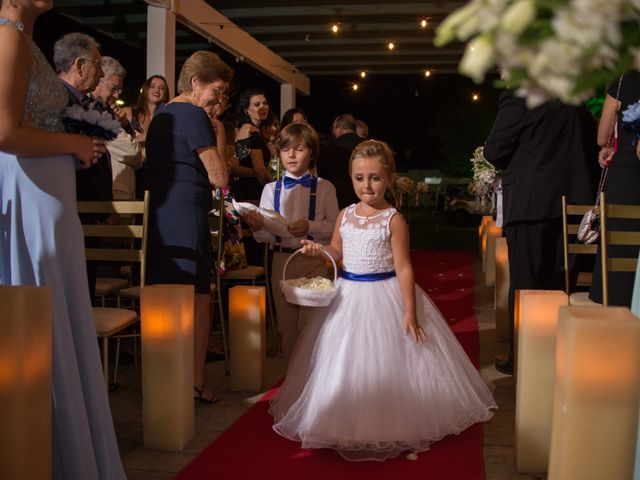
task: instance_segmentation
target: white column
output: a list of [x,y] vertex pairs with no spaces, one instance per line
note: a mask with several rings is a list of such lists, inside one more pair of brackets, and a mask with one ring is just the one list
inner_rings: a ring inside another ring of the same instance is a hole
[[291,108],[295,107],[296,103],[296,89],[294,84],[290,83],[283,83],[280,87],[280,119],[284,113]]
[[175,63],[176,15],[171,11],[161,7],[156,7],[149,5],[147,9],[147,78],[152,75],[161,75],[166,78],[169,88],[170,97],[174,96],[176,92],[175,85],[176,81],[175,74]]

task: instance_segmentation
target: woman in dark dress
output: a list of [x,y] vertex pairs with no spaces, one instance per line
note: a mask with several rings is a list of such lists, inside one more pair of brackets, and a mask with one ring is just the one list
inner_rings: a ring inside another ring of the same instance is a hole
[[[640,100],[640,73],[637,69],[624,72],[621,83],[619,78],[612,82],[607,93],[598,130],[598,143],[603,147],[600,154],[601,167],[605,161],[610,159],[605,187],[605,196],[607,203],[634,205],[640,205],[640,163],[633,140],[634,134],[626,130],[622,125],[622,112],[630,105]],[[630,306],[633,292],[634,274],[622,272],[608,272],[608,304],[615,305]],[[600,255],[598,252],[589,296],[594,302],[602,303],[602,275]],[[612,219],[607,221],[607,225],[611,228],[640,232],[640,220]],[[613,122],[614,112],[619,109],[617,129],[618,133],[617,152],[611,156],[606,146]],[[617,255],[638,258],[638,247],[628,246],[609,247]],[[619,94],[616,100],[619,85]]]
[[248,89],[240,95],[237,114],[239,126],[235,143],[238,166],[235,170],[237,178],[233,185],[236,199],[258,203],[260,198],[263,186],[271,181],[268,171],[268,163],[270,157],[265,158],[263,148],[268,151],[260,132],[260,125],[267,117],[269,113],[269,105],[265,95],[260,89]]
[[209,303],[212,264],[210,235],[207,217],[212,201],[212,188],[225,185],[228,180],[227,166],[216,147],[225,143],[224,130],[210,120],[215,106],[225,97],[233,71],[212,52],[199,51],[189,57],[182,68],[178,83],[179,95],[157,111],[149,127],[147,138],[147,158],[144,168],[145,188],[150,190],[150,208],[147,273],[147,284],[191,284],[195,286],[194,357],[194,385],[197,399],[214,404],[219,398],[205,387],[204,368],[210,320],[208,309]]

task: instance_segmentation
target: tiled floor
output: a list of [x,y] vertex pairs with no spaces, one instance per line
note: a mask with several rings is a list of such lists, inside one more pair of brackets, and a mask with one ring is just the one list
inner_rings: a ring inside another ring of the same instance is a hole
[[[119,378],[120,388],[110,394],[111,403],[119,444],[124,464],[129,480],[170,480],[201,451],[261,396],[232,392],[229,386],[229,377],[224,375],[223,361],[207,363],[207,381],[222,397],[221,402],[215,405],[196,404],[196,435],[194,440],[183,452],[163,452],[146,449],[142,446],[141,383],[140,374],[130,365],[122,366]],[[480,328],[481,355],[480,359],[482,376],[495,386],[494,394],[499,407],[493,419],[484,425],[484,450],[487,480],[533,479],[537,477],[519,474],[515,471],[514,456],[514,427],[515,393],[512,378],[501,375],[493,367],[495,355],[506,351],[506,344],[496,344],[493,311],[493,289],[479,284],[476,288],[476,310]],[[283,374],[282,361],[278,358],[269,357],[267,369],[267,386],[275,383]],[[476,279],[482,279],[479,262],[476,266]]]

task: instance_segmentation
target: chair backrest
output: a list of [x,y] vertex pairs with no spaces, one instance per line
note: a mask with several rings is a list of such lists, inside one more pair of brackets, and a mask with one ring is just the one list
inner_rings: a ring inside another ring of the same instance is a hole
[[607,204],[605,200],[605,195],[602,191],[600,198],[601,257],[602,267],[602,291],[603,305],[608,306],[608,272],[635,272],[638,264],[637,252],[633,257],[623,256],[619,255],[615,249],[610,249],[609,246],[636,246],[640,247],[640,231],[619,230],[610,225],[608,221],[612,219],[628,219],[640,221],[640,205]]
[[[141,215],[141,224],[135,225],[116,224],[112,225],[102,224],[83,224],[82,226],[85,237],[95,237],[112,240],[114,242],[102,242],[104,247],[97,246],[93,248],[85,248],[86,260],[114,262],[140,263],[140,286],[145,286],[147,235],[149,203],[149,191],[145,191],[143,201],[80,201],[77,205],[79,214],[100,214]],[[121,240],[129,240],[131,248],[114,248],[113,244]],[[139,247],[135,242],[136,238],[140,240]]]
[[224,226],[225,204],[224,195],[219,189],[217,192],[219,198],[215,203],[215,209],[218,213],[218,216],[209,216],[209,224],[211,232],[213,255],[215,261],[213,266],[214,270],[213,275],[217,288],[220,284],[220,269],[224,254],[223,241],[224,236],[223,233]]
[[[577,242],[576,237],[581,220],[584,214],[589,210],[593,208],[593,205],[571,205],[567,204],[567,198],[563,195],[562,200],[563,241],[564,264],[565,284],[565,292],[570,295],[570,267],[569,263],[570,255],[579,255],[586,254],[595,256],[597,252],[597,244],[584,244]],[[586,282],[582,282],[578,278],[578,285],[587,286]],[[584,272],[578,272],[578,277]]]

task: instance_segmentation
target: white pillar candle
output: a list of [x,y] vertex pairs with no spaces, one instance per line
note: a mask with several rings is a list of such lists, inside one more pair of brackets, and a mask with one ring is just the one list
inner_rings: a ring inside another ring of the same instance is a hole
[[487,223],[493,220],[493,217],[489,215],[483,215],[481,221],[481,222],[478,228],[479,242],[479,253],[482,259],[484,251],[484,245],[483,243],[484,233],[486,230]]
[[495,225],[495,221],[492,220],[492,218],[487,218],[485,222],[485,217],[483,217],[483,220],[481,234],[482,234],[480,242],[481,243],[482,261],[482,269],[483,273],[486,272],[487,256],[486,257],[487,249],[487,242],[488,232],[491,225]]
[[0,286],[0,302],[1,308],[0,327],[3,331],[0,335],[0,413],[2,420],[0,431],[0,479],[46,479],[52,476],[51,369],[52,354],[51,321],[52,310],[50,289],[46,287],[22,286]]
[[496,242],[502,235],[502,229],[496,226],[495,222],[490,222],[487,228],[486,249],[486,258],[485,281],[485,286],[493,286],[495,283],[495,262]]
[[496,341],[501,342],[509,341],[509,311],[508,307],[509,301],[509,272],[508,255],[506,239],[501,237],[496,240],[495,269],[495,294],[494,298],[496,333]]
[[564,291],[519,290],[518,352],[516,394],[515,438],[516,454],[516,467],[519,472],[533,474],[546,474],[549,457],[555,376],[556,330],[559,308],[568,304],[568,297]]
[[627,480],[632,478],[635,459],[640,393],[640,320],[624,307],[591,308],[587,307],[563,307],[560,313],[558,329],[556,379],[549,473],[549,480],[579,479],[584,480]]
[[230,384],[232,390],[255,392],[261,391],[264,386],[265,380],[266,347],[265,310],[265,287],[247,286],[237,286],[229,289],[229,319],[230,341]]
[[192,440],[195,430],[194,386],[194,289],[193,285],[155,285],[142,288],[141,295],[142,374],[143,412],[143,434],[145,447],[156,449],[178,451],[183,450]]

